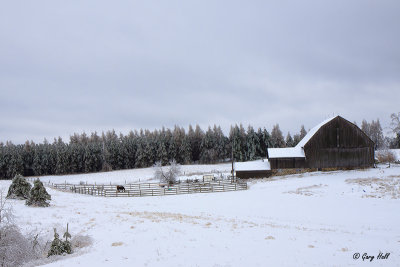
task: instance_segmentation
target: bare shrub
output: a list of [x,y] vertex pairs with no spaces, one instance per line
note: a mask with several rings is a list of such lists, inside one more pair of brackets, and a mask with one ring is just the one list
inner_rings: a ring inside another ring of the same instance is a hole
[[155,163],[154,167],[155,171],[154,172],[154,178],[162,182],[170,184],[173,184],[177,182],[177,178],[180,174],[181,172],[179,163],[178,165],[175,160],[171,160],[173,161],[170,161],[170,165],[166,167],[162,167],[162,165],[160,161]]
[[394,153],[392,151],[388,150],[382,150],[378,152],[377,153],[377,158],[379,163],[388,163],[390,168],[390,163],[391,163],[395,162],[396,158]]
[[14,218],[12,206],[10,205],[4,197],[4,193],[2,189],[0,189],[0,265],[5,267],[10,266],[19,266],[38,257],[33,246],[33,242],[21,234],[20,230],[14,222]]
[[71,240],[72,248],[82,248],[90,246],[92,243],[92,238],[86,235],[75,235]]

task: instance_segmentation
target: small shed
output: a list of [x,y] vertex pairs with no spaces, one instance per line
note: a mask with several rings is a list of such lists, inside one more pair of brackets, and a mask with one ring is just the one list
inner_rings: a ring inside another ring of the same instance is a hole
[[307,135],[293,148],[272,148],[268,149],[267,157],[270,163],[271,169],[298,168],[316,168],[371,167],[374,163],[374,142],[358,127],[354,124],[339,116],[327,119],[309,131]]
[[236,172],[236,177],[245,179],[250,178],[260,178],[269,177],[271,174],[271,169],[268,160],[256,160],[258,161],[240,162],[235,162],[234,166],[235,174]]

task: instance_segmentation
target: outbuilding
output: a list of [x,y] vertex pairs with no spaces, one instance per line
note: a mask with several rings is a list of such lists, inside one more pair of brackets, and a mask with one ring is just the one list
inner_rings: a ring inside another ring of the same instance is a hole
[[266,160],[261,160],[245,162],[235,162],[234,167],[235,173],[237,178],[247,179],[248,178],[260,178],[269,177],[271,174],[271,170],[269,162],[265,159]]

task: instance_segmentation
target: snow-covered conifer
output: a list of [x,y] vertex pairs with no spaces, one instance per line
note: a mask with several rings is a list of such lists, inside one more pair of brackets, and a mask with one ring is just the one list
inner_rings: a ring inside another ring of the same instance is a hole
[[35,206],[46,207],[50,206],[48,200],[51,200],[51,197],[46,190],[42,182],[38,179],[34,180],[34,185],[30,192],[29,198],[27,199],[26,204],[26,205],[31,206]]
[[13,179],[8,191],[7,198],[18,199],[28,199],[30,193],[31,187],[32,187],[30,183],[26,181],[26,180],[22,175],[18,174],[13,178]]

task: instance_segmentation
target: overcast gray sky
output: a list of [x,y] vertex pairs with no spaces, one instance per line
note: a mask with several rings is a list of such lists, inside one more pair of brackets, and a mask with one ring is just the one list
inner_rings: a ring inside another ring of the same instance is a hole
[[333,114],[339,114],[351,121],[381,119],[382,126],[388,126],[391,113],[400,112],[400,0],[270,1],[220,1],[216,0],[186,1],[105,1],[101,0],[75,1],[13,1],[3,1],[0,10],[0,141],[10,140],[19,144],[28,139],[36,141],[61,136],[66,139],[75,132],[103,131],[113,129],[127,133],[130,129],[172,127],[176,124],[185,127],[199,123],[204,129],[209,125],[220,124],[227,134],[230,124],[241,123],[271,129],[274,123],[279,123],[284,134],[298,132],[302,123],[307,130]]

